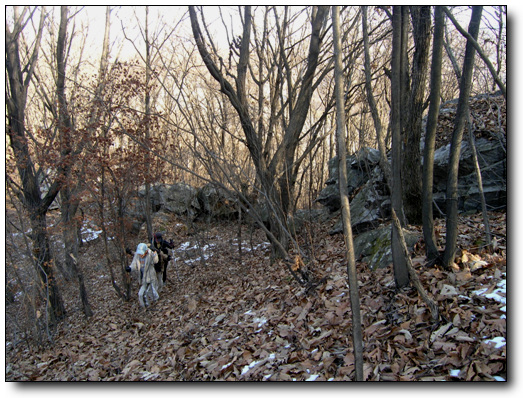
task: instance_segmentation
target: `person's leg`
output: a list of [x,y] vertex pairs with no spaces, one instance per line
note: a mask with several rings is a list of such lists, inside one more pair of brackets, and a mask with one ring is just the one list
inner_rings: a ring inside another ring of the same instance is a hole
[[169,262],[168,259],[166,259],[164,260],[163,273],[163,284],[167,283],[166,282],[167,276],[167,267]]
[[144,308],[146,307],[144,299],[146,291],[146,287],[143,283],[139,291],[139,299],[140,305]]

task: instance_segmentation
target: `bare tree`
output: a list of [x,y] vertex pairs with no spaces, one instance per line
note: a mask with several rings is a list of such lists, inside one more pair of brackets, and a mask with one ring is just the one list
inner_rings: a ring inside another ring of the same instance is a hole
[[[272,131],[268,131],[265,140],[250,110],[247,79],[250,59],[250,47],[252,31],[252,20],[251,7],[244,8],[242,33],[236,42],[238,58],[235,76],[230,69],[223,73],[224,66],[217,52],[210,53],[201,30],[195,7],[189,8],[192,29],[199,53],[210,74],[220,84],[220,89],[228,98],[240,119],[246,145],[249,151],[251,159],[255,167],[263,198],[268,208],[268,224],[275,237],[281,241],[283,247],[288,247],[288,235],[284,230],[288,212],[291,206],[298,172],[299,161],[296,157],[313,92],[324,75],[320,75],[316,82],[314,78],[318,64],[323,37],[323,31],[328,7],[314,7],[311,16],[311,27],[310,42],[305,70],[299,80],[300,84],[294,85],[288,61],[288,55],[282,45],[283,33],[278,36],[280,41],[279,51],[275,53],[278,61],[276,66],[282,71],[276,79],[286,79],[287,98],[283,98],[281,82],[275,81],[276,92],[271,97],[272,101],[282,101],[284,107],[273,121],[283,127],[283,135],[271,158],[269,149],[273,146]],[[284,256],[277,249],[278,245],[272,242],[277,256]],[[235,86],[229,82],[228,76],[232,76]],[[284,25],[278,25],[284,32]]]
[[433,215],[433,180],[434,158],[435,142],[440,103],[442,55],[444,26],[444,14],[441,6],[435,6],[435,21],[430,86],[430,104],[427,119],[427,123],[424,146],[423,169],[423,184],[422,193],[423,197],[422,204],[423,231],[426,247],[427,259],[429,263],[434,263],[439,255],[435,239]]
[[[443,261],[445,267],[449,268],[454,260],[456,250],[457,236],[457,222],[458,202],[457,191],[459,159],[464,128],[467,120],[468,106],[472,83],[472,76],[474,67],[475,47],[472,40],[467,40],[464,62],[463,63],[463,74],[460,83],[460,93],[457,107],[451,144],[448,172],[446,199],[446,243]],[[468,30],[471,39],[477,40],[481,19],[483,6],[474,6]]]
[[[66,167],[65,176],[66,181],[63,186],[60,194],[62,198],[61,208],[64,225],[64,232],[63,230],[66,267],[72,270],[73,275],[78,279],[81,301],[84,313],[88,318],[93,314],[88,300],[83,274],[78,263],[79,233],[80,227],[76,213],[80,203],[80,199],[76,192],[75,185],[79,188],[78,178],[74,178],[72,164]],[[66,75],[67,53],[67,31],[69,18],[67,6],[60,6],[60,24],[57,38],[56,57],[56,68],[57,72],[56,89],[58,101],[58,126],[62,153],[68,154],[65,162],[72,163],[74,158],[82,151],[82,141],[78,148],[73,148],[73,140],[71,139],[75,129],[72,119],[66,93]]]
[[[153,86],[157,75],[154,66],[161,50],[166,41],[175,30],[173,28],[170,33],[165,33],[163,38],[161,37],[166,25],[159,25],[156,30],[151,31],[150,20],[150,10],[149,6],[145,6],[145,18],[143,26],[138,22],[138,26],[141,37],[145,45],[145,53],[143,54],[139,49],[137,45],[137,41],[127,36],[126,29],[121,27],[125,37],[134,47],[138,55],[145,64],[145,91],[143,103],[144,114],[143,119],[143,126],[145,130],[145,138],[147,142],[159,133],[151,130],[150,120],[154,113],[154,101],[156,97],[153,91]],[[155,170],[150,169],[151,159],[147,159],[146,162],[148,170],[145,184],[144,211],[147,230],[148,240],[152,239],[153,232],[152,227],[151,190],[151,183],[154,180]],[[137,22],[140,18],[135,14]],[[145,156],[149,156],[148,151]]]
[[356,266],[354,252],[350,212],[350,207],[347,186],[346,148],[345,135],[346,122],[345,124],[344,78],[342,64],[342,60],[339,7],[335,6],[332,11],[334,42],[336,107],[338,160],[339,180],[339,188],[342,207],[342,217],[344,232],[344,236],[347,253],[346,253],[352,317],[352,336],[355,361],[356,381],[363,381],[363,349],[360,304]]
[[389,163],[387,159],[387,153],[385,139],[381,120],[375,98],[372,86],[371,65],[369,50],[369,42],[367,20],[367,6],[362,6],[362,29],[363,33],[364,55],[365,87],[367,99],[374,125],[376,132],[376,138],[380,155],[380,166],[382,169],[387,183],[389,187],[389,191],[392,191],[391,187],[392,181],[391,171]]
[[[25,124],[28,89],[33,75],[38,56],[45,18],[45,8],[24,8],[21,13],[15,6],[13,25],[6,23],[6,71],[7,81],[6,92],[7,124],[6,128],[9,139],[9,144],[13,151],[18,173],[19,183],[12,177],[7,175],[8,182],[29,214],[32,230],[31,238],[33,245],[33,255],[37,260],[35,264],[42,283],[47,289],[47,306],[49,318],[52,324],[65,316],[65,309],[58,285],[55,277],[47,230],[47,211],[58,194],[70,166],[63,158],[69,154],[63,152],[63,156],[57,167],[56,177],[43,197],[34,163],[29,147],[28,136]],[[20,48],[21,36],[23,31],[38,10],[40,14],[40,20],[36,33],[31,54],[22,54]],[[26,62],[23,66],[22,59]]]
[[404,123],[402,127],[402,136],[404,144],[404,151],[402,157],[402,182],[403,204],[406,219],[412,224],[422,224],[420,201],[422,196],[422,172],[420,147],[423,112],[425,108],[425,91],[428,68],[430,41],[431,17],[431,6],[410,6],[410,12],[413,29],[412,34],[414,41],[414,50],[411,69],[407,103],[403,104]]
[[473,46],[475,50],[484,62],[491,74],[493,79],[501,91],[504,97],[506,98],[506,88],[499,77],[498,73],[494,67],[489,59],[483,51],[479,45],[477,41],[477,36],[473,37],[469,32],[465,31],[454,17],[447,7],[444,7],[444,10],[447,16],[452,22],[456,28],[467,40],[467,45]]
[[[403,6],[393,6],[393,31],[391,73],[391,105],[392,111],[391,119],[392,141],[392,184],[391,203],[394,210],[403,226],[404,222],[402,198],[401,165],[401,139],[402,123],[401,112],[404,102],[404,85],[402,85],[402,65],[406,56],[405,38],[406,13]],[[400,288],[409,284],[409,276],[405,256],[402,249],[400,237],[400,232],[397,227],[393,222],[391,236],[393,263],[396,286]]]

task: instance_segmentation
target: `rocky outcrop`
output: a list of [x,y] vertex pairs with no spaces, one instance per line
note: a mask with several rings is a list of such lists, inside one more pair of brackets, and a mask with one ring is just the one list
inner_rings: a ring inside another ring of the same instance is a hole
[[[375,149],[364,148],[355,154],[347,156],[348,191],[350,200],[351,222],[354,235],[355,258],[366,263],[373,269],[387,266],[392,263],[390,223],[391,205],[389,190],[378,162],[380,153]],[[503,134],[506,129],[506,105],[502,97],[479,96],[470,100],[474,116],[475,145],[482,178],[483,191],[488,210],[498,210],[507,207],[507,179],[506,140]],[[434,185],[433,196],[435,217],[444,217],[446,209],[446,191],[450,145],[456,101],[452,101],[443,105],[438,122],[437,147],[434,157]],[[460,212],[481,212],[480,192],[474,167],[473,154],[466,130],[461,148],[458,176],[458,208]],[[333,214],[339,211],[341,205],[338,187],[338,158],[335,157],[328,162],[329,178],[316,201],[322,204]],[[421,237],[420,233],[404,230],[407,245],[410,250]],[[330,231],[332,234],[344,232],[342,223],[340,219]],[[423,152],[423,143],[419,151]]]
[[[194,217],[200,210],[200,205],[197,198],[198,191],[193,187],[184,183],[177,183],[173,184],[159,184],[151,187],[151,202],[153,213],[162,210],[182,216]],[[145,189],[139,190],[139,198],[145,198]]]
[[230,192],[220,187],[217,187],[209,182],[197,191],[197,198],[199,203],[200,209],[198,216],[202,217],[206,220],[217,219],[233,219],[237,217],[238,213],[237,201],[234,195]]
[[[150,194],[153,219],[159,222],[170,215],[174,215],[182,217],[187,217],[192,220],[199,218],[207,220],[216,219],[232,219],[236,217],[238,209],[235,197],[232,193],[224,189],[217,187],[212,184],[207,184],[198,189],[184,183],[177,183],[175,184],[159,184],[151,187]],[[132,232],[138,234],[145,221],[144,208],[145,188],[140,189],[136,198],[131,202],[127,208],[127,216],[131,220]]]
[[[499,140],[489,140],[485,138],[478,138],[475,144],[482,177],[482,184],[486,202],[489,209],[493,210],[505,208],[507,199],[506,174],[507,163],[505,149]],[[458,178],[458,207],[461,212],[481,211],[479,188],[474,168],[472,149],[468,141],[462,141]],[[445,213],[445,207],[447,168],[450,150],[450,143],[436,151],[434,161],[434,200],[437,208]]]
[[[353,231],[357,234],[375,228],[390,216],[390,199],[387,185],[378,162],[379,154],[376,149],[364,148],[357,153],[347,157],[348,188],[351,207],[351,220]],[[480,118],[482,128],[476,127],[475,134],[475,144],[481,171],[483,188],[488,210],[506,209],[507,197],[506,169],[507,169],[505,141],[498,131],[499,124]],[[480,193],[473,162],[472,150],[466,134],[461,146],[458,186],[458,207],[460,212],[475,212],[481,210]],[[434,216],[444,216],[448,165],[450,146],[448,142],[448,131],[445,140],[439,140],[440,147],[435,151],[434,168]],[[338,188],[338,160],[336,156],[329,161],[329,179],[317,200],[333,213],[340,208],[340,200]],[[481,96],[471,102],[479,109],[484,109],[485,96]],[[442,108],[446,120],[452,117],[453,107]],[[331,232],[335,233],[342,232],[342,226],[339,222]],[[497,113],[490,112],[491,116],[497,118]],[[488,131],[489,125],[492,131]],[[445,134],[438,132],[440,136]]]
[[[348,185],[347,184],[349,196],[354,196],[355,191],[362,187],[369,179],[370,172],[377,166],[379,159],[379,153],[376,149],[370,148],[363,148],[355,154],[347,156],[346,162]],[[317,201],[328,208],[332,212],[338,210],[341,205],[338,186],[338,157],[335,157],[328,161],[329,178],[326,182],[326,188],[321,191]]]
[[[389,191],[382,171],[378,164],[379,154],[376,149],[364,148],[355,154],[347,157],[347,164],[348,187],[351,209],[351,224],[355,234],[378,227],[380,221],[390,215],[390,206]],[[317,201],[325,206],[333,213],[341,207],[338,184],[338,158],[334,157],[329,163],[329,180],[326,182],[327,186],[320,194]],[[343,232],[341,220],[331,230],[331,234]]]
[[[362,233],[355,237],[354,242],[354,246],[355,258],[359,261],[367,263],[372,270],[379,268],[384,268],[392,264],[391,235],[391,231],[390,224]],[[404,230],[404,237],[408,248],[411,249],[421,237],[421,233]]]

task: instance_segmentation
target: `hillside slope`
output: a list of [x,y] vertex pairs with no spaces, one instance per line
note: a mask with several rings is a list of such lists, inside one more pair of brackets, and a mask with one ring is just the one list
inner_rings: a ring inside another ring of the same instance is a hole
[[[310,267],[317,278],[327,278],[313,291],[307,292],[293,281],[283,265],[269,263],[269,251],[259,230],[250,242],[244,242],[240,265],[236,239],[237,225],[224,223],[205,226],[205,262],[198,258],[187,259],[179,252],[176,266],[169,267],[169,279],[158,302],[148,310],[139,309],[136,282],[133,286],[133,298],[128,302],[120,301],[115,294],[106,271],[96,265],[102,245],[98,241],[83,251],[81,259],[94,316],[88,320],[82,315],[75,285],[67,285],[64,295],[69,316],[53,334],[54,344],[36,348],[13,334],[15,327],[8,322],[17,312],[16,302],[7,306],[6,345],[6,380],[144,380],[167,381],[224,380],[352,380],[354,375],[349,297],[342,235],[328,235],[329,225],[310,225],[302,231],[302,244],[306,239],[314,260]],[[370,380],[506,380],[506,261],[505,256],[506,214],[493,212],[490,219],[499,244],[496,254],[485,254],[477,245],[481,239],[480,216],[460,217],[460,245],[463,249],[457,269],[449,272],[436,268],[425,269],[422,241],[416,246],[413,261],[423,284],[433,298],[437,300],[443,319],[437,326],[430,323],[430,313],[414,288],[395,292],[391,267],[371,272],[364,263],[358,263],[364,336],[365,379]],[[195,246],[196,238],[181,234],[176,237],[177,247]],[[436,230],[441,233],[443,226],[438,223]]]

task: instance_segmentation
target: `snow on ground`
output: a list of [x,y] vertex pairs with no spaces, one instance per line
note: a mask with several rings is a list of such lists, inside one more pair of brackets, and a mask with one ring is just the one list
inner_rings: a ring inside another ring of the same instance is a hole
[[99,237],[102,232],[102,230],[95,230],[84,225],[81,230],[82,240],[85,243],[95,240]]
[[[204,260],[208,260],[213,255],[212,251],[216,246],[216,244],[209,244],[201,246],[197,243],[193,245],[190,241],[188,241],[181,244],[175,249],[173,249],[173,257],[176,261],[180,261],[185,263],[190,264]],[[248,242],[242,241],[242,251],[247,252],[261,250],[270,247],[270,242],[264,242],[257,245],[251,247],[251,246]],[[187,253],[191,253],[190,252],[202,254],[201,256],[197,256],[193,258],[187,258]],[[232,245],[234,246],[238,246],[238,243],[233,242]]]

